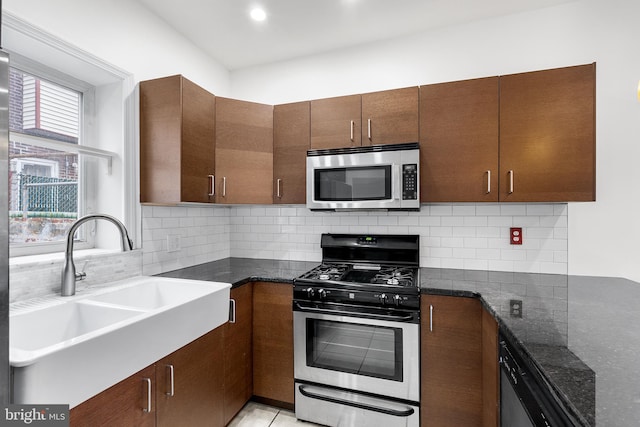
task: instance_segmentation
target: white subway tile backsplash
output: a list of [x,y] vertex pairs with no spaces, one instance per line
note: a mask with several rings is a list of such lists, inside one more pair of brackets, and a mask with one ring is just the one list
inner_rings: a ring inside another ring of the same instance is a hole
[[527,209],[526,205],[516,204],[500,204],[500,214],[503,216],[526,216],[526,209]]
[[[119,274],[141,274],[150,275],[228,257],[267,258],[319,262],[321,258],[320,237],[321,233],[404,234],[420,234],[420,265],[426,267],[567,274],[568,226],[566,204],[457,204],[423,205],[420,212],[312,212],[302,205],[272,206],[214,206],[192,205],[172,207],[164,206],[142,206],[142,254],[117,267]],[[53,275],[50,265],[40,267],[36,265],[28,268],[29,280],[36,275],[42,289],[50,291],[58,286],[59,265]],[[509,230],[511,226],[523,226],[523,246],[509,245]],[[180,235],[180,251],[167,252],[167,235]],[[11,270],[12,288],[14,280],[20,281],[25,267]],[[35,291],[24,288],[11,296],[32,295]],[[114,262],[120,265],[119,256],[115,255]]]

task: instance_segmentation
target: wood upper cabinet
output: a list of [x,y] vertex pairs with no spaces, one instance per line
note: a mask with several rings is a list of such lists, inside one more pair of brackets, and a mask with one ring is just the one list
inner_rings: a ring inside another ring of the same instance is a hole
[[223,347],[224,327],[219,327],[162,359],[156,363],[156,385],[157,425],[171,427],[180,425],[207,426],[224,426],[224,358]]
[[417,142],[419,138],[419,90],[417,86],[408,88],[398,89],[363,94],[361,98],[362,106],[362,145],[393,144],[411,142]]
[[177,75],[141,82],[139,87],[140,101],[140,200],[144,203],[213,202],[211,176],[214,176],[215,154],[215,96],[181,76]]
[[[154,427],[156,422],[156,404],[154,388],[156,383],[155,376],[155,368],[153,365],[144,369],[77,406],[70,410],[70,426],[75,427],[121,426],[140,427]],[[151,384],[151,395],[149,395],[149,380]],[[151,403],[151,411],[144,411],[149,409],[149,403]]]
[[595,201],[595,64],[510,75],[500,77],[500,200],[515,202]]
[[230,297],[233,302],[232,306],[231,321],[224,326],[225,332],[223,349],[224,353],[224,420],[225,426],[238,413],[253,394],[253,377],[252,338],[253,286],[251,282],[232,289]]
[[216,97],[216,173],[215,177],[216,199],[217,203],[238,203],[271,204],[273,199],[272,189],[273,175],[273,106],[218,97]]
[[316,100],[312,100],[310,105],[311,115],[311,148],[316,149],[339,148],[357,146],[361,145],[361,95],[343,96]]
[[301,102],[274,106],[274,175],[273,204],[306,204],[306,154],[310,146],[310,101]]
[[418,87],[411,87],[384,91],[316,100],[311,101],[311,149],[339,148],[366,145],[413,142],[418,141],[419,135],[419,92]]
[[499,77],[486,78],[420,86],[421,202],[498,202],[499,102]]
[[293,314],[292,310],[293,290],[292,285],[264,282],[255,282],[253,290],[253,391],[255,396],[291,405],[294,403],[294,373],[293,350]]

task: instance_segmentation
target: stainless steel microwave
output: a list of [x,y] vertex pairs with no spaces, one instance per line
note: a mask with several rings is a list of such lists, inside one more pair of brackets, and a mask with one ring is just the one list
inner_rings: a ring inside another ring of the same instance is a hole
[[405,143],[334,149],[312,150],[307,151],[307,208],[314,210],[420,210],[420,156],[418,143]]

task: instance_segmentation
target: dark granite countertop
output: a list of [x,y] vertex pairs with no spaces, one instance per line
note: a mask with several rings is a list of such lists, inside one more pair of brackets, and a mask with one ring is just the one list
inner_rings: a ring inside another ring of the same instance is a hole
[[[539,368],[557,397],[586,426],[611,427],[637,425],[640,419],[640,329],[640,291],[640,284],[625,279],[542,274],[421,268],[420,275],[422,293],[480,298],[485,308],[494,315],[501,329],[520,349],[524,356]],[[237,287],[252,280],[291,283],[294,278],[314,267],[318,262],[287,261],[233,258],[220,260],[165,273],[161,276],[227,282]],[[510,304],[512,300],[520,301],[522,317],[510,316]]]

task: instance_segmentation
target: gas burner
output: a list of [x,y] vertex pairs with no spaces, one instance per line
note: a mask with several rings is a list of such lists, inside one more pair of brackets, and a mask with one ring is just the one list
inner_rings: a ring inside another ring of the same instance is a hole
[[303,275],[301,278],[318,280],[325,281],[331,280],[335,281],[340,280],[349,267],[345,264],[337,264],[324,263],[319,265]]
[[372,284],[382,284],[405,287],[414,286],[415,268],[407,267],[384,266],[371,281]]

